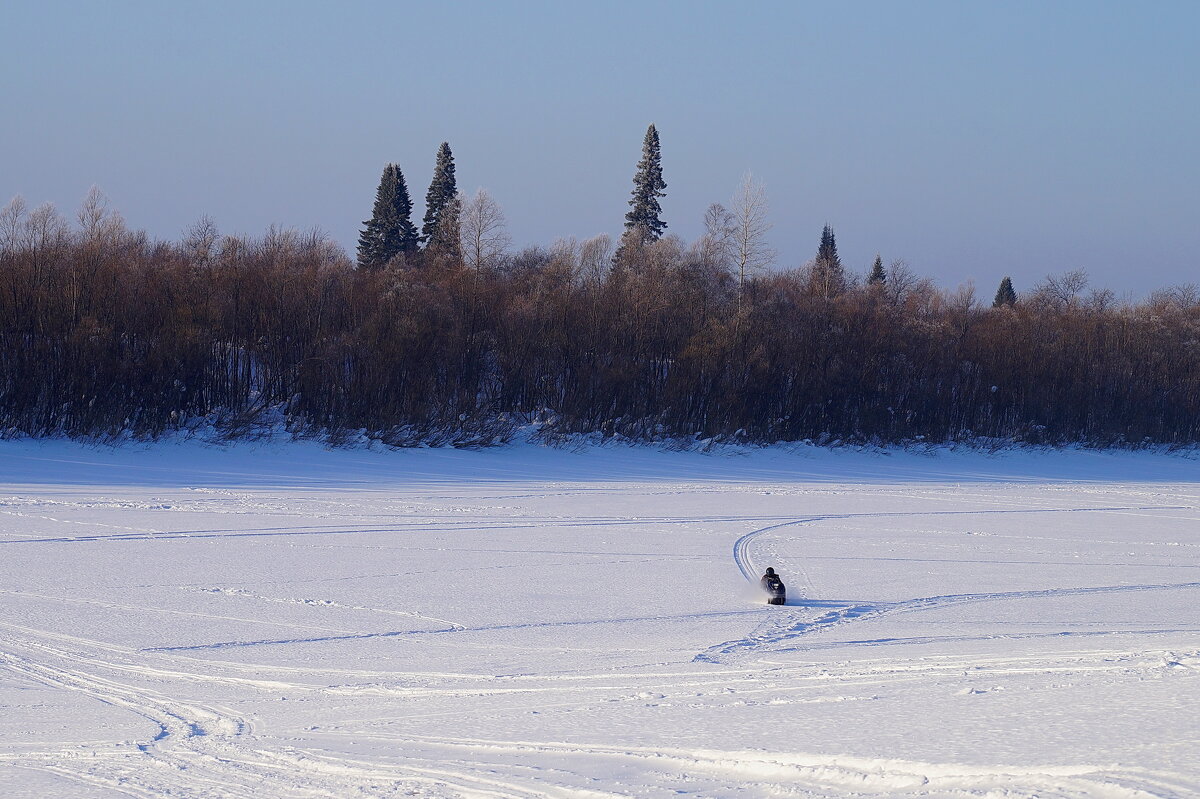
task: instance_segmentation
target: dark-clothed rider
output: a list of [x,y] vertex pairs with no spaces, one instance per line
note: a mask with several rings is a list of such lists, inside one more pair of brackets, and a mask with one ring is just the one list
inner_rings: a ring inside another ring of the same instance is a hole
[[768,594],[768,604],[777,605],[785,605],[786,599],[785,586],[780,578],[775,572],[773,568],[768,567],[765,573],[760,580],[760,585],[763,591]]

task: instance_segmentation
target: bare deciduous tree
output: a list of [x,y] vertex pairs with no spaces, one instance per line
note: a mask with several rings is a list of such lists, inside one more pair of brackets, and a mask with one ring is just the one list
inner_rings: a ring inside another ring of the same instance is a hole
[[1169,305],[1181,309],[1191,309],[1200,307],[1200,285],[1189,283],[1158,290],[1151,294],[1149,302],[1153,305]]
[[25,230],[24,238],[27,247],[43,251],[48,251],[65,244],[71,235],[69,224],[57,211],[53,204],[46,203],[34,209],[26,218],[24,226]]
[[580,246],[579,262],[582,278],[594,287],[598,287],[602,281],[612,261],[613,255],[613,244],[612,237],[607,234],[601,234],[585,241]]
[[22,196],[16,195],[0,212],[0,249],[12,251],[18,248],[23,237],[24,221],[27,214],[27,206]]
[[186,254],[201,264],[207,264],[213,256],[215,246],[220,239],[220,233],[214,220],[209,215],[205,215],[185,230],[182,244]]
[[903,304],[911,294],[931,291],[933,287],[929,280],[918,277],[903,259],[895,259],[889,265],[885,284],[887,297],[895,305]]
[[107,198],[97,186],[93,185],[84,199],[77,216],[82,234],[85,240],[96,241],[117,228],[123,228],[123,221],[120,214],[110,210]]
[[1085,269],[1075,269],[1059,275],[1048,275],[1043,282],[1034,287],[1033,296],[1035,302],[1039,300],[1053,307],[1060,308],[1075,303],[1079,294],[1088,284],[1088,277]]
[[766,235],[773,226],[768,217],[768,203],[764,185],[754,180],[748,171],[733,198],[731,211],[732,223],[732,249],[733,265],[738,274],[739,292],[743,289],[747,273],[765,268],[775,261],[776,253],[767,243]]
[[506,220],[502,208],[485,189],[479,188],[473,197],[463,203],[460,222],[462,254],[467,266],[477,271],[495,266],[505,253],[512,241],[506,230]]
[[725,269],[732,264],[734,253],[734,237],[736,229],[736,218],[726,207],[719,203],[712,203],[705,212],[704,222],[705,232],[696,243],[695,252],[700,261],[707,266]]

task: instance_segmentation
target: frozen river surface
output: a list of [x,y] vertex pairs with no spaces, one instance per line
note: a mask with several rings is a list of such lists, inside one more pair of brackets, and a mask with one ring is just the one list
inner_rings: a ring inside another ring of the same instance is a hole
[[[622,448],[565,451],[523,446],[493,451],[331,452],[300,444],[220,450],[187,443],[111,450],[60,443],[0,442],[0,795],[7,797],[605,797],[1197,797],[1200,779],[1200,461],[1145,453],[874,453],[770,450],[719,456]],[[788,583],[788,605],[768,607],[752,586],[767,565]]]

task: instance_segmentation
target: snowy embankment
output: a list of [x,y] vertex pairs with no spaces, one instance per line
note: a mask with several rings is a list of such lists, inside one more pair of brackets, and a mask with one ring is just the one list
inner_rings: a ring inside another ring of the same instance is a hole
[[[1200,618],[1200,461],[1148,452],[873,452],[769,449],[718,455],[617,447],[571,451],[524,446],[488,450],[328,451],[310,444],[210,448],[194,442],[108,449],[61,442],[0,442],[0,794],[10,797],[203,797],[574,796],[1189,797],[1200,795]],[[769,564],[789,584],[788,606],[765,607],[750,583]]]

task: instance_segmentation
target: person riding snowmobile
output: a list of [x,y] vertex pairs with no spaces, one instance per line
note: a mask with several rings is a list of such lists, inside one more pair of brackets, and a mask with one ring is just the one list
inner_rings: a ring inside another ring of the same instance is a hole
[[786,601],[786,592],[784,584],[773,568],[768,567],[765,573],[760,580],[760,585],[763,591],[768,594],[768,604],[775,605],[784,605]]

